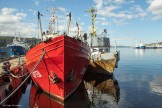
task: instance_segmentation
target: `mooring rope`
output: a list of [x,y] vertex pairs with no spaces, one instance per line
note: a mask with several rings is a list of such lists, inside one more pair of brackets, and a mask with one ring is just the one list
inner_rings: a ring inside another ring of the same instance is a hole
[[0,102],[0,105],[8,99],[21,87],[27,80],[33,72],[43,58],[46,52],[45,49],[42,54],[35,65],[33,67],[29,73],[30,73],[22,83],[13,91],[11,92],[13,93],[11,93],[4,99]]
[[11,73],[10,74],[12,77],[17,78],[21,78],[25,76],[31,72],[29,72],[25,74],[20,76],[17,76]]

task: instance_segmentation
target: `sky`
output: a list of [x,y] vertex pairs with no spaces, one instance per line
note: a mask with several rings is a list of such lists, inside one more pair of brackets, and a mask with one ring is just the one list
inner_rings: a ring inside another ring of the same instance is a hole
[[54,0],[54,2],[51,0],[0,0],[0,36],[11,36],[38,37],[39,31],[38,27],[37,14],[38,10],[43,16],[41,17],[42,22],[43,30],[46,30],[47,26],[48,18],[50,12],[49,10],[53,5],[56,9],[55,14],[59,16],[58,23],[58,29],[61,31],[67,31],[67,23],[68,21],[67,16],[71,11],[72,15],[71,28],[71,32],[76,32],[76,27],[75,23],[78,22],[80,29],[81,35],[85,32],[90,33],[91,29],[91,14],[85,11],[92,7],[94,7],[97,11],[95,21],[95,27],[97,34],[102,34],[103,29],[107,29],[110,39],[111,45],[114,45],[116,40],[118,45],[127,45],[132,46],[139,42],[143,42],[144,44],[151,43],[162,42],[162,0]]

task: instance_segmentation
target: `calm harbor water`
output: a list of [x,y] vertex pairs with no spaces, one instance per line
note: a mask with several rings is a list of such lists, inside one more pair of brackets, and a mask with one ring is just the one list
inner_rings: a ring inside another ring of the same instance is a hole
[[12,106],[22,108],[27,108],[31,107],[38,108],[64,108],[62,107],[69,108],[162,108],[162,53],[162,49],[147,49],[143,50],[141,49],[123,48],[119,48],[120,52],[120,60],[118,64],[118,68],[115,69],[114,73],[114,77],[111,77],[103,75],[99,75],[90,73],[86,73],[84,80],[76,93],[70,97],[68,101],[64,105],[61,103],[54,100],[49,96],[43,93],[30,83],[25,89],[19,91],[23,91],[19,99],[18,96],[20,95],[15,95],[9,102],[4,104],[5,107],[10,107]]
[[118,69],[115,70],[114,74],[116,78],[118,81],[120,88],[120,99],[118,105],[117,103],[117,108],[162,108],[162,60],[162,49],[144,49],[146,50],[140,49],[122,48],[121,51],[121,60],[119,61],[119,65]]

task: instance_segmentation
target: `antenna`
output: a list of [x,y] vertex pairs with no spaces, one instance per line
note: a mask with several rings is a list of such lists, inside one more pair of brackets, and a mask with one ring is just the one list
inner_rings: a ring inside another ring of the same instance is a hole
[[90,9],[85,12],[87,12],[91,13],[91,19],[92,17],[91,21],[92,21],[91,34],[94,36],[96,36],[96,33],[94,25],[96,16],[96,14],[94,14],[98,11],[96,10],[92,7]]
[[48,34],[58,34],[58,18],[59,17],[55,16],[55,11],[59,9],[55,8],[54,7],[54,0],[52,0],[52,8],[48,8],[47,11],[49,10],[51,12],[51,16],[50,19],[51,17],[48,27]]

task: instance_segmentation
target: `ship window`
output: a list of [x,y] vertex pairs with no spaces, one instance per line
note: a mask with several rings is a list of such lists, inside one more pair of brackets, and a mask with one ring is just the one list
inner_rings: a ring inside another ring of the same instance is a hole
[[102,52],[103,50],[104,49],[99,49],[99,52]]
[[93,49],[93,52],[97,51],[97,49]]
[[105,49],[105,52],[109,52],[109,50],[107,49]]

